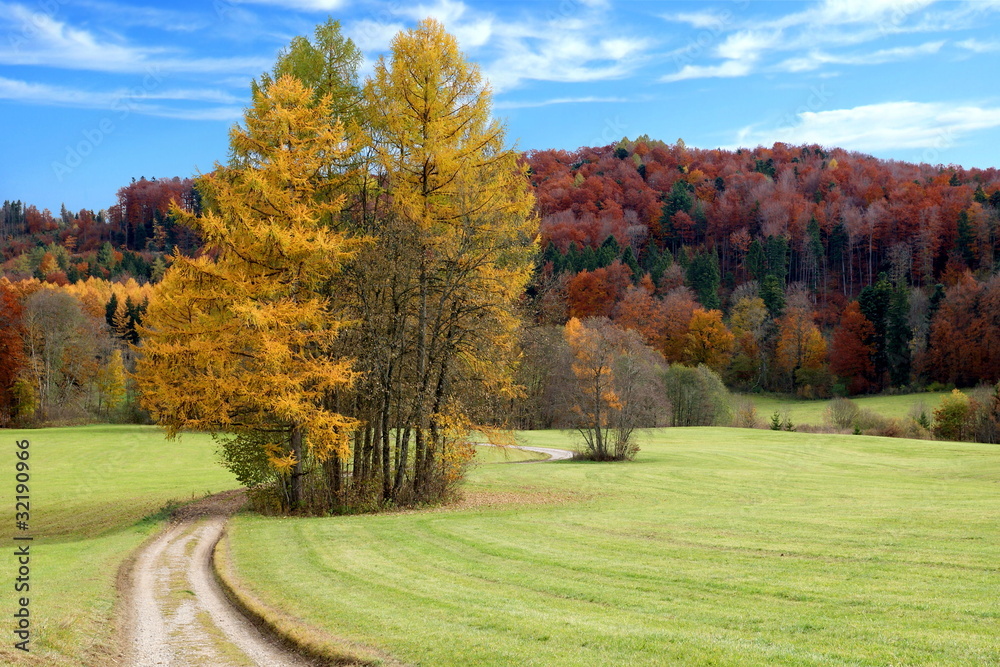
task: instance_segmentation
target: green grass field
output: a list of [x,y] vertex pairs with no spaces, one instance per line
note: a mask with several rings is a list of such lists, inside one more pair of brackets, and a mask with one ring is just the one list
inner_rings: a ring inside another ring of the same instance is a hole
[[[741,394],[736,397],[750,399],[755,404],[759,418],[766,423],[776,410],[783,417],[787,412],[793,424],[805,424],[819,426],[828,424],[825,415],[830,400],[808,400],[782,397],[773,395]],[[886,417],[902,419],[910,415],[915,406],[926,411],[927,416],[932,418],[933,411],[940,404],[941,398],[949,392],[929,392],[925,393],[885,396],[864,396],[850,398],[858,407],[872,411]]]
[[[90,426],[28,430],[0,430],[8,478],[4,483],[9,492],[8,520],[1,522],[0,537],[6,546],[14,544],[13,486],[16,440],[30,440],[30,529],[26,534],[32,535],[30,572],[31,654],[25,655],[6,641],[0,646],[0,663],[34,665],[109,665],[107,652],[114,641],[115,580],[119,566],[163,522],[144,518],[154,515],[170,501],[181,502],[238,486],[232,476],[215,461],[213,444],[207,435],[186,435],[179,441],[167,442],[157,428],[133,426]],[[2,612],[7,619],[16,609],[12,585],[6,585]],[[0,561],[0,574],[13,581],[16,564],[12,556]]]
[[[1000,664],[1000,447],[983,445],[732,429],[666,429],[654,432],[633,464],[568,462],[523,466],[479,466],[466,483],[470,497],[496,497],[496,502],[448,509],[384,515],[290,520],[240,514],[229,531],[238,575],[267,603],[337,637],[379,648],[408,663],[435,665],[973,665]],[[527,444],[567,446],[563,433],[525,433]]]

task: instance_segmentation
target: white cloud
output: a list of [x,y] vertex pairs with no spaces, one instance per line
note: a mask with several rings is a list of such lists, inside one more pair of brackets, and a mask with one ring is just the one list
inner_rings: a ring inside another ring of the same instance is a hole
[[910,47],[897,47],[880,50],[866,54],[840,55],[819,51],[813,51],[804,56],[790,58],[778,64],[776,68],[781,71],[794,72],[811,71],[827,64],[864,65],[873,65],[912,59],[920,56],[937,54],[945,43],[943,40]]
[[685,65],[679,72],[661,77],[659,81],[667,83],[691,79],[712,78],[729,78],[745,76],[752,72],[752,63],[731,60],[718,65]]
[[[721,15],[709,11],[663,15],[667,21],[685,22],[703,30],[698,41],[674,52],[675,59],[684,65],[677,73],[664,75],[660,81],[671,82],[697,78],[745,76],[761,72],[802,72],[820,69],[828,65],[874,65],[911,59],[939,52],[946,40],[938,40],[914,46],[889,46],[863,53],[858,50],[866,44],[895,39],[904,34],[940,33],[973,27],[983,12],[1000,10],[1000,0],[943,3],[938,0],[824,0],[803,10],[763,19],[744,16],[745,12]],[[969,50],[990,51],[994,44],[968,40],[960,45]],[[846,47],[855,47],[851,52],[840,52]],[[703,63],[694,62],[696,58],[704,59]]]
[[[148,87],[138,86],[133,89],[120,89],[104,91],[93,91],[11,79],[0,76],[0,99],[36,105],[96,109],[105,109],[119,113],[125,110],[142,114],[165,117],[194,119],[237,118],[241,113],[241,99],[225,91],[209,89],[171,89],[159,90],[157,81],[151,80]],[[173,107],[150,103],[164,101],[188,103],[207,103],[230,106],[206,108]]]
[[501,91],[514,88],[529,80],[567,82],[584,82],[622,78],[631,73],[644,52],[651,45],[647,40],[618,38],[598,40],[592,35],[582,32],[569,33],[553,33],[543,38],[505,38],[500,46],[500,57],[484,66],[484,71],[496,90]]
[[435,19],[445,24],[452,24],[460,20],[466,13],[468,9],[467,5],[459,0],[438,0],[433,4],[416,4],[403,7],[397,10],[397,14],[417,21],[430,17]]
[[859,106],[847,109],[799,113],[795,125],[775,128],[744,127],[738,134],[736,146],[768,145],[778,142],[835,146],[866,152],[899,149],[939,149],[953,144],[961,137],[980,130],[1000,127],[1000,108],[969,105],[961,106],[943,103],[926,103],[901,101]]
[[895,20],[902,21],[908,16],[925,9],[936,0],[825,0],[822,4],[813,14],[815,23],[837,24],[866,22],[878,20]]
[[558,98],[545,100],[529,101],[502,101],[498,102],[493,105],[494,109],[509,109],[532,108],[554,105],[569,104],[617,103],[625,103],[629,101],[627,98],[615,97],[595,97],[564,98]]
[[297,11],[316,12],[327,12],[343,8],[347,4],[346,0],[225,0],[228,2],[232,2],[240,4],[258,4],[275,6]]
[[428,16],[438,19],[458,41],[460,48],[471,54],[496,92],[513,89],[530,81],[585,82],[620,78],[632,73],[652,44],[652,40],[637,38],[609,29],[611,6],[604,0],[575,0],[571,12],[560,7],[551,11],[521,16],[518,20],[502,19],[493,13],[468,5],[460,0],[436,0],[419,4],[390,6],[383,17],[348,22],[344,31],[366,55],[361,72],[370,72],[374,57],[388,49],[391,40],[399,31]]
[[782,34],[777,31],[739,31],[728,36],[716,49],[716,55],[721,58],[729,60],[757,60],[763,52],[768,51],[781,44]]
[[246,72],[252,75],[271,67],[272,59],[255,57],[185,58],[163,47],[139,47],[98,37],[92,32],[74,27],[47,14],[32,11],[22,5],[0,3],[0,18],[20,26],[9,34],[9,38],[0,45],[0,64],[42,66],[64,69],[85,70],[113,73],[132,73],[159,76],[166,72],[205,73],[223,73]]
[[979,54],[996,52],[1000,51],[1000,40],[982,41],[973,38],[956,43],[957,46],[972,52]]
[[697,29],[711,29],[715,30],[723,28],[733,20],[733,14],[730,12],[719,12],[712,10],[695,12],[685,12],[661,15],[663,19],[671,22],[686,23]]

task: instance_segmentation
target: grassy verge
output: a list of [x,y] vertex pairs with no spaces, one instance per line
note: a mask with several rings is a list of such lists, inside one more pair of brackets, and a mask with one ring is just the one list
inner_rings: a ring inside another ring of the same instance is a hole
[[[722,429],[668,429],[654,432],[633,464],[558,463],[528,466],[480,466],[468,481],[469,492],[507,498],[509,502],[468,508],[387,515],[288,520],[239,515],[229,530],[235,573],[266,605],[348,641],[375,647],[411,664],[460,665],[730,664],[735,665],[1000,664],[1000,565],[1000,484],[1000,449],[995,446]],[[563,433],[525,434],[528,444],[568,446]]]
[[[783,397],[774,395],[743,394],[737,396],[750,399],[755,405],[760,419],[765,423],[776,410],[782,417],[787,413],[794,424],[806,424],[818,426],[828,424],[825,416],[829,400],[809,400]],[[909,416],[914,408],[924,409],[928,417],[932,417],[933,411],[948,392],[926,392],[928,393],[905,394],[889,396],[867,396],[850,398],[860,408],[870,410],[885,417],[901,419]]]
[[[237,486],[231,475],[216,463],[210,438],[204,435],[189,435],[170,443],[153,427],[121,426],[86,426],[30,430],[0,430],[5,446],[10,486],[14,483],[14,442],[21,439],[30,440],[30,529],[31,541],[30,604],[31,632],[30,655],[14,649],[9,641],[0,645],[0,663],[18,665],[111,665],[118,647],[113,623],[117,569],[132,551],[159,528],[171,505]],[[0,522],[0,541],[13,545],[13,504],[11,500],[9,520]],[[8,588],[3,600],[3,615],[15,613],[15,601],[20,595]],[[8,558],[3,570],[13,579],[14,558]]]

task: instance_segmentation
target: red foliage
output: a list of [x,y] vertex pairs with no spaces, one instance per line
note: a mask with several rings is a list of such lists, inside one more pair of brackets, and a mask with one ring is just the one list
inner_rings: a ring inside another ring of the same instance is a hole
[[830,371],[848,381],[848,391],[852,394],[864,393],[874,386],[872,380],[874,374],[873,355],[876,349],[870,342],[875,334],[875,327],[861,312],[858,302],[852,302],[845,308],[840,324],[835,330],[830,350]]
[[566,286],[569,316],[578,318],[610,316],[616,304],[623,296],[631,283],[631,270],[617,261],[610,266],[597,269],[591,272],[583,271],[571,279]]
[[14,399],[11,389],[18,378],[26,362],[22,339],[23,330],[22,323],[23,308],[18,298],[18,293],[7,279],[0,279],[0,425],[4,425],[11,417],[14,406]]

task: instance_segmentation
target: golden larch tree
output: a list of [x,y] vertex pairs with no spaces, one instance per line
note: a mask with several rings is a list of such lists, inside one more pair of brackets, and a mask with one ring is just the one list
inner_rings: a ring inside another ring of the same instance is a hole
[[313,91],[289,75],[258,91],[240,126],[233,127],[230,136],[232,162],[199,179],[199,187],[209,207],[203,218],[175,208],[173,213],[202,234],[203,252],[194,258],[176,254],[148,307],[137,366],[137,379],[144,405],[171,436],[182,430],[205,430],[230,434],[254,451],[248,456],[266,457],[274,471],[283,473],[286,504],[294,510],[300,503],[304,459],[323,461],[335,453],[346,457],[348,436],[357,423],[329,407],[329,396],[350,384],[355,377],[350,360],[338,357],[336,347],[343,320],[323,290],[353,251],[353,244],[326,223],[340,209],[342,198],[329,196],[343,177],[328,170],[348,150],[341,124],[329,122],[330,98],[313,101]]
[[516,307],[532,272],[537,230],[533,194],[517,152],[506,144],[505,127],[491,116],[491,92],[475,65],[466,61],[455,40],[438,22],[429,19],[393,38],[390,56],[379,60],[365,90],[373,158],[371,170],[379,174],[377,195],[362,193],[373,202],[355,224],[374,239],[350,269],[356,321],[352,350],[358,350],[359,368],[366,371],[364,390],[357,395],[358,408],[367,425],[362,448],[355,450],[355,471],[379,480],[383,499],[429,499],[440,493],[464,440],[460,433],[475,420],[477,407],[517,393],[513,375],[519,320]]

